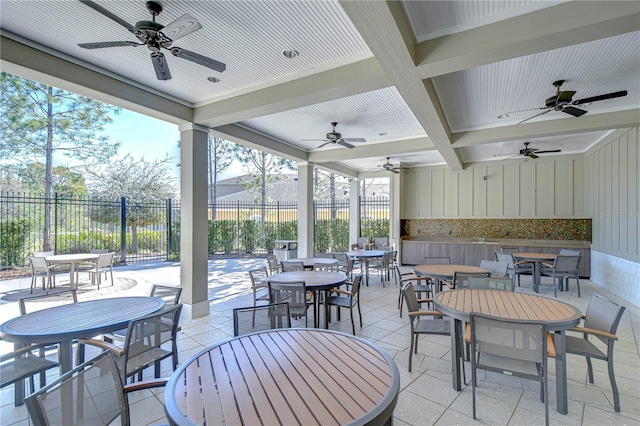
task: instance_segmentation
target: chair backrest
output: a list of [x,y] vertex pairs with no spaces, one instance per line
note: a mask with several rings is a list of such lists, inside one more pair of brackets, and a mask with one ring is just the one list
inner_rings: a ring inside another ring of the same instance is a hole
[[260,331],[281,328],[290,328],[290,312],[288,303],[274,303],[265,305],[237,308],[233,308],[234,330],[234,336],[238,336]]
[[307,300],[307,293],[305,281],[297,282],[281,282],[270,280],[268,284],[269,288],[269,303],[289,303],[289,310],[291,315],[305,315],[308,307]]
[[279,269],[279,264],[276,256],[272,254],[268,254],[270,255],[267,255],[268,267],[269,271],[278,273]]
[[424,264],[427,265],[436,265],[451,264],[451,261],[449,257],[434,257],[428,256],[424,258]]
[[[547,339],[548,327],[546,323],[542,322],[511,320],[471,313],[471,344],[472,354],[478,353],[516,359],[546,365],[547,353]],[[478,359],[473,355],[472,359]],[[482,355],[479,360],[482,361]]]
[[491,271],[491,276],[502,277],[506,276],[509,264],[505,262],[492,261],[488,260],[481,260],[480,267]]
[[91,249],[90,253],[93,254],[104,254],[108,253],[108,250],[106,249],[97,249],[93,248],[95,249]]
[[469,277],[468,284],[470,289],[493,289],[507,291],[514,291],[514,284],[512,279],[505,277]]
[[580,250],[561,249],[559,253],[559,255],[568,256],[577,256],[582,254]]
[[490,277],[491,273],[490,272],[484,273],[467,273],[455,272],[453,278],[454,289],[460,289],[469,288],[469,284],[468,282],[470,278],[475,277]]
[[287,261],[281,263],[283,272],[285,272],[304,271],[304,266],[303,262],[291,262]]
[[104,268],[111,267],[113,263],[114,255],[115,257],[115,252],[112,252],[108,253],[100,254],[97,261],[97,264],[99,268]]
[[77,303],[77,294],[76,289],[69,289],[67,290],[58,291],[47,294],[23,297],[18,300],[20,313],[22,315],[32,312],[38,311],[55,305],[61,305],[71,303]]
[[35,257],[31,256],[33,257],[29,257],[29,259],[33,273],[47,273],[49,270],[49,268],[46,261],[44,257]]
[[183,304],[178,304],[155,313],[134,319],[129,322],[123,348],[126,351],[122,370],[123,380],[128,376],[133,369],[140,367],[148,363],[150,358],[155,359],[155,352],[164,344],[171,342],[172,348],[177,350],[176,341],[178,325],[181,311]]
[[254,268],[256,269],[249,270],[250,280],[251,278],[252,287],[267,287],[267,283],[266,281],[268,277],[267,267]]
[[54,255],[54,251],[43,251],[39,252],[34,252],[32,256],[35,257],[43,257],[52,256]]
[[516,253],[520,250],[519,249],[518,247],[510,247],[502,246],[501,248],[501,252],[504,253],[510,254],[512,253]]
[[336,272],[340,271],[339,270],[339,264],[337,263],[331,264],[315,263],[313,269],[315,271]]
[[581,255],[575,256],[570,256],[558,255],[554,262],[554,268],[556,273],[564,273],[575,274],[577,277]]
[[359,295],[359,292],[363,275],[361,272],[360,274],[354,275],[350,291],[352,296],[356,296]]
[[397,252],[395,251],[388,251],[383,254],[382,260],[382,264],[383,268],[391,268],[394,264],[396,257]]
[[314,253],[314,256],[312,257],[319,258],[334,258],[334,254],[330,252],[321,252],[317,253]]
[[[584,327],[590,329],[602,331],[615,335],[621,318],[624,313],[625,307],[605,297],[598,294],[593,294],[585,314]],[[606,344],[610,341],[615,341],[593,334]]]
[[348,256],[343,252],[335,252],[337,253],[333,253],[333,257],[337,260],[339,265],[343,265],[343,266],[348,264]]
[[417,298],[413,285],[410,281],[409,283],[405,284],[403,288],[402,287],[402,292],[407,308],[409,312],[416,312],[420,310],[419,304]]
[[512,256],[511,253],[506,253],[495,251],[494,253],[497,262],[502,262],[507,263],[508,267],[507,270],[513,270],[514,268],[514,261]]
[[151,297],[157,297],[163,299],[165,302],[165,309],[171,307],[180,303],[180,300],[182,289],[181,287],[168,286],[153,284],[150,294]]
[[370,238],[366,237],[358,237],[357,240],[357,246],[359,249],[363,249],[367,247],[367,246],[370,242]]
[[389,242],[389,238],[387,237],[375,237],[374,240],[374,244],[376,249],[381,250],[388,246]]
[[[129,410],[123,390],[123,383],[119,373],[119,369],[111,352],[107,351],[89,361],[75,368],[29,396],[25,401],[32,423],[37,426],[52,425],[105,425],[110,424],[120,416],[120,424],[129,425]],[[98,389],[99,395],[95,394]]]

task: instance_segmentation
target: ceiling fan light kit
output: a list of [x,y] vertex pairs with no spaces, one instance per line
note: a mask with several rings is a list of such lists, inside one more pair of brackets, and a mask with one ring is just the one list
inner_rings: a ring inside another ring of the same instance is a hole
[[147,1],[146,6],[152,17],[152,21],[144,20],[138,21],[135,25],[131,25],[108,10],[90,0],[79,0],[84,4],[124,27],[137,38],[140,42],[126,41],[82,43],[77,46],[87,49],[98,49],[102,48],[146,45],[151,52],[150,55],[156,75],[159,80],[170,80],[171,76],[165,56],[160,50],[164,49],[169,51],[172,55],[209,68],[219,72],[225,71],[226,64],[196,53],[173,45],[174,41],[202,28],[201,24],[192,16],[185,14],[165,26],[156,22],[156,18],[163,10],[162,5],[156,1]]
[[617,98],[627,96],[627,90],[604,94],[573,101],[573,97],[577,91],[564,91],[560,90],[565,80],[557,80],[552,83],[556,90],[554,95],[545,99],[545,107],[527,109],[515,111],[507,112],[498,116],[497,119],[504,119],[515,113],[538,110],[542,111],[521,121],[516,124],[521,124],[534,118],[548,113],[552,111],[560,111],[575,117],[579,117],[587,113],[587,111],[576,106],[585,107],[590,106],[593,102]]

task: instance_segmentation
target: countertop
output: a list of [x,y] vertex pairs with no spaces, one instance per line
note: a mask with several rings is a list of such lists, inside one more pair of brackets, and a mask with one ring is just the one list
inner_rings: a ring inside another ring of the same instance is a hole
[[402,241],[409,242],[424,242],[440,244],[480,244],[502,246],[544,247],[577,248],[590,248],[591,241],[562,240],[525,239],[496,239],[488,238],[485,242],[481,242],[479,239],[453,238],[448,239],[444,238],[414,237],[402,237]]

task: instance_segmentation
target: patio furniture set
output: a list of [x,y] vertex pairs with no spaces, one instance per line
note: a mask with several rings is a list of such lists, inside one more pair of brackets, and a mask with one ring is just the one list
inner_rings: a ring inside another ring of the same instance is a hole
[[[0,337],[15,344],[15,352],[2,357],[2,387],[14,384],[16,404],[23,404],[25,378],[31,380],[31,394],[25,401],[34,424],[97,422],[97,416],[128,419],[128,405],[95,404],[86,396],[82,382],[103,383],[118,401],[133,390],[166,385],[165,408],[170,424],[251,423],[255,420],[272,419],[274,423],[307,423],[306,419],[323,424],[388,424],[398,398],[400,377],[396,363],[376,345],[356,337],[353,310],[357,306],[362,328],[359,293],[366,274],[348,275],[340,269],[339,259],[322,257],[286,260],[274,270],[265,266],[249,271],[254,306],[233,309],[234,338],[211,345],[178,366],[175,342],[181,307],[179,289],[156,286],[149,297],[126,297],[77,302],[74,286],[70,290],[71,303],[28,313],[22,300],[21,315],[0,325]],[[548,357],[555,358],[557,411],[561,414],[568,414],[566,353],[587,356],[590,382],[594,381],[590,358],[607,360],[616,411],[620,410],[619,395],[613,372],[613,346],[624,307],[595,294],[585,315],[567,303],[537,295],[514,292],[517,269],[527,262],[538,291],[541,274],[552,276],[555,287],[563,286],[567,267],[557,260],[574,255],[566,254],[545,257],[511,253],[513,262],[490,261],[480,267],[450,264],[447,258],[428,259],[405,274],[394,261],[389,268],[406,304],[411,327],[409,372],[420,334],[451,335],[452,388],[461,391],[464,380],[465,344],[471,364],[474,419],[476,415],[477,369],[540,381],[540,390],[548,425]],[[330,306],[350,309],[353,335],[327,330],[331,319]],[[60,368],[60,378],[36,391],[32,377],[54,367]],[[171,356],[174,373],[169,380],[160,379],[160,360]],[[126,384],[128,378],[142,378],[142,370],[155,365],[155,381]],[[84,363],[84,345],[97,345],[107,353]],[[40,356],[45,345],[58,344],[58,363]],[[592,334],[608,345],[606,354],[587,338]],[[58,393],[63,410],[48,403],[46,396]],[[314,306],[314,329],[307,329],[307,309]],[[72,345],[78,344],[77,368],[73,368]],[[583,337],[566,336],[568,329],[581,332]],[[357,252],[346,253],[352,267]],[[320,324],[320,305],[324,305],[324,322]],[[65,404],[76,404],[76,409],[64,409]],[[159,349],[169,342],[172,349]],[[420,307],[426,303],[431,310]]]

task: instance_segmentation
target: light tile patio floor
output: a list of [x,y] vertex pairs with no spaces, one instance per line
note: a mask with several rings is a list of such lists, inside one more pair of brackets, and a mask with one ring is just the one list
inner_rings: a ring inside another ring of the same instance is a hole
[[[451,388],[450,338],[446,336],[422,336],[411,374],[407,370],[410,336],[410,329],[407,316],[400,318],[397,310],[398,287],[389,283],[383,288],[381,280],[372,275],[371,286],[361,288],[363,327],[356,326],[356,334],[377,344],[393,357],[401,372],[401,389],[394,415],[395,425],[449,425],[472,424],[515,425],[544,423],[544,412],[536,384],[500,375],[480,375],[478,393],[478,421],[474,421],[471,414],[471,385],[466,386],[460,393]],[[605,362],[594,360],[595,384],[588,384],[586,363],[583,357],[568,355],[568,382],[569,414],[563,417],[556,410],[554,362],[550,363],[549,405],[551,424],[602,425],[640,424],[640,401],[639,308],[621,300],[588,280],[581,280],[582,297],[578,298],[575,282],[571,282],[570,292],[559,292],[558,300],[569,302],[584,312],[593,293],[600,293],[627,306],[618,331],[620,339],[615,348],[615,368],[621,399],[622,413],[615,413],[612,404],[612,395]],[[210,315],[192,320],[182,320],[179,341],[180,360],[184,360],[213,343],[232,336],[232,308],[242,306],[250,306],[252,302],[247,271],[250,267],[266,265],[266,259],[215,259],[209,261],[209,287]],[[98,292],[83,280],[79,299],[145,294],[153,284],[179,284],[179,263],[148,263],[116,268],[114,273],[116,285],[111,287],[108,281]],[[141,425],[165,423],[162,390],[139,392],[130,396],[132,425]],[[29,279],[0,281],[0,322],[18,315],[16,297],[29,287]],[[30,425],[25,407],[13,407],[13,386],[0,392],[0,425]],[[329,328],[350,333],[352,328],[346,311],[341,321],[332,320]],[[530,277],[523,277],[523,285],[515,291],[532,293]],[[552,285],[545,285],[540,288],[544,296],[553,297]],[[0,342],[0,354],[13,348],[9,342]]]

